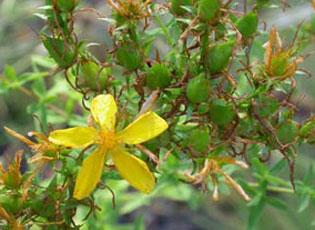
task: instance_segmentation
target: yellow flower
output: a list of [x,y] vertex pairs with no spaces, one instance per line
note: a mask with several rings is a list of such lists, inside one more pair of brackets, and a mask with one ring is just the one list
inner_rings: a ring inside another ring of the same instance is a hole
[[85,198],[93,191],[100,179],[102,172],[105,158],[111,157],[120,175],[130,183],[135,188],[145,193],[151,192],[155,184],[155,180],[154,176],[143,161],[128,153],[124,148],[124,144],[139,144],[149,140],[157,136],[168,128],[168,123],[152,111],[147,112],[140,116],[133,122],[123,130],[116,132],[115,129],[117,106],[112,95],[100,95],[94,98],[91,105],[91,111],[93,118],[100,128],[86,127],[78,127],[61,130],[57,130],[52,132],[49,137],[50,141],[56,144],[76,148],[84,148],[93,144],[98,145],[92,154],[83,161],[83,165],[78,173],[73,196],[79,200]]

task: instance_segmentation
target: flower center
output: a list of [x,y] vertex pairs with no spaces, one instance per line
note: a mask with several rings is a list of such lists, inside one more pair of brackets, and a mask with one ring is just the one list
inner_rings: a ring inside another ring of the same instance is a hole
[[106,148],[106,149],[110,149],[114,147],[117,143],[116,137],[115,136],[115,132],[111,131],[102,131],[99,133],[100,139],[100,144]]

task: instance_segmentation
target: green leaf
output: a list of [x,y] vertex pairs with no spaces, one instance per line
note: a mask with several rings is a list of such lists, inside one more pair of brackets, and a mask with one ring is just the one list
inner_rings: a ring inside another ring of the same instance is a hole
[[245,38],[249,38],[251,36],[256,32],[258,25],[258,15],[252,12],[248,14],[239,19],[236,23],[236,26],[239,31]]
[[121,207],[120,212],[121,215],[125,214],[130,213],[142,206],[145,205],[149,204],[150,198],[149,196],[144,196],[144,195],[139,193],[139,194],[136,193],[133,197],[126,202],[125,202],[123,206]]
[[171,11],[175,14],[179,16],[183,15],[188,12],[182,7],[185,6],[191,6],[192,4],[192,0],[171,0]]
[[280,173],[283,168],[287,165],[287,161],[284,159],[282,159],[278,161],[270,170],[270,174],[276,174]]
[[257,144],[251,144],[248,149],[247,151],[248,157],[249,155],[249,160],[251,161],[255,160],[259,157],[261,149],[261,146]]
[[291,120],[287,120],[286,122],[282,123],[277,131],[277,136],[279,139],[281,143],[285,144],[293,142],[296,137],[297,136],[299,131],[298,126],[296,122]]
[[315,141],[315,120],[311,120],[307,122],[300,128],[299,135],[303,138],[305,138],[307,143],[313,144]]
[[262,117],[271,116],[278,110],[279,106],[279,102],[274,98],[269,96],[261,95],[260,95],[257,101],[257,113]]
[[241,74],[238,81],[237,88],[236,92],[237,96],[242,97],[246,95],[246,96],[250,96],[254,93],[254,89],[245,75],[246,74]]
[[268,175],[269,171],[267,167],[262,163],[260,161],[258,158],[252,158],[251,162],[253,169],[254,167],[255,172],[256,172],[260,175],[264,177],[267,175]]
[[311,200],[311,197],[308,195],[303,195],[301,199],[301,200],[298,210],[299,213],[303,212],[309,205]]
[[41,36],[44,45],[50,55],[56,62],[61,68],[66,68],[70,66],[74,63],[76,56],[76,51],[70,46],[72,45],[67,43],[67,42],[60,38],[50,37],[43,34]]
[[269,197],[271,196],[267,197],[266,198],[266,202],[271,205],[279,209],[286,210],[287,208],[287,204],[279,198],[273,197]]
[[261,198],[256,204],[256,205],[251,207],[249,210],[250,214],[249,213],[248,224],[247,229],[250,230],[254,230],[257,223],[258,222],[261,215],[263,211],[264,205],[265,207],[265,202],[264,198]]
[[219,12],[221,5],[219,0],[200,0],[198,3],[198,15],[202,21],[209,22],[215,18]]
[[144,230],[146,229],[145,225],[144,216],[137,216],[135,221],[134,224],[134,230]]
[[195,150],[199,152],[204,152],[208,150],[208,146],[210,142],[210,140],[209,129],[206,127],[198,127],[192,131],[189,136],[188,140],[188,144]]
[[303,181],[305,184],[309,184],[313,182],[314,178],[314,172],[313,165],[311,164],[308,169],[308,170],[303,179]]
[[273,184],[278,185],[286,186],[290,186],[290,183],[287,181],[278,177],[272,176],[273,175],[268,175],[265,177],[267,180],[267,181]]

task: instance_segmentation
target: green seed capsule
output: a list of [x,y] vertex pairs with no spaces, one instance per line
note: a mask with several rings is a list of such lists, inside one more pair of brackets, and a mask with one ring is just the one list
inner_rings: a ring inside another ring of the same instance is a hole
[[299,131],[298,126],[296,122],[291,120],[288,120],[288,121],[280,125],[279,129],[277,131],[277,136],[280,142],[284,144],[290,143],[294,141],[294,140],[298,134]]
[[209,80],[207,80],[203,74],[200,75],[190,80],[187,86],[186,94],[188,99],[193,103],[198,103],[206,101],[209,98],[210,92],[211,89]]
[[220,99],[214,99],[210,104],[209,111],[209,115],[212,122],[220,126],[224,126],[232,122],[236,115],[233,109],[233,106],[229,103],[224,100]]
[[199,2],[198,11],[198,15],[202,21],[209,22],[213,20],[218,13],[220,9],[221,5],[219,0],[200,0]]
[[82,79],[80,79],[79,84],[84,87],[94,90],[104,90],[106,86],[107,80],[109,76],[111,73],[111,68],[107,67],[102,69],[98,64],[93,61],[88,60],[90,61],[84,61],[80,63],[80,77],[81,75]]
[[116,57],[119,64],[126,68],[130,71],[132,71],[138,68],[142,65],[143,59],[141,53],[135,48],[129,45],[123,45],[117,50],[116,55]]
[[59,38],[49,37],[45,35],[40,36],[44,45],[50,55],[61,68],[66,68],[70,66],[75,62],[76,54],[75,50],[71,47],[71,45],[66,43],[65,41]]
[[232,40],[225,42],[214,46],[209,49],[209,60],[208,58],[209,68],[211,73],[216,73],[220,72],[224,70],[228,64],[232,55],[233,49],[235,42],[235,40]]
[[185,14],[187,12],[181,7],[184,6],[191,6],[192,4],[192,0],[172,0],[171,3],[171,11],[175,14],[180,16]]
[[154,64],[147,72],[147,76],[146,80],[148,87],[152,88],[151,89],[163,88],[168,87],[171,81],[171,74],[166,65],[162,64]]
[[57,0],[57,6],[60,10],[65,12],[69,12],[73,11],[76,6],[78,2],[78,0]]
[[248,14],[239,19],[236,23],[236,26],[239,31],[245,38],[249,38],[251,36],[257,31],[258,23],[258,15],[252,12]]
[[188,139],[188,144],[196,151],[203,152],[207,151],[210,142],[210,138],[209,129],[206,127],[198,127],[191,132]]

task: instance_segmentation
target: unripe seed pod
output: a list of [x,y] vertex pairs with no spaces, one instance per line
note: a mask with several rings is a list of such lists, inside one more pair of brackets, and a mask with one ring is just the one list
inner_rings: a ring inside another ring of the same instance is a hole
[[143,63],[143,59],[141,54],[139,50],[133,47],[126,44],[118,48],[117,53],[116,51],[116,56],[118,63],[130,71],[132,71],[140,67]]
[[207,80],[203,74],[200,74],[200,75],[190,80],[187,86],[186,93],[188,99],[193,103],[198,103],[206,101],[209,98],[210,92],[211,89],[209,80]]
[[78,2],[78,0],[54,0],[57,2],[57,6],[60,10],[65,12],[69,12],[73,11],[76,6]]
[[219,0],[200,0],[198,4],[198,14],[199,18],[203,21],[208,22],[212,21],[217,15],[219,12],[221,5]]
[[210,47],[209,52],[209,60],[208,58],[209,68],[211,73],[216,73],[220,72],[224,70],[228,64],[232,55],[233,49],[235,42],[235,40],[232,40]]
[[224,126],[232,122],[236,115],[231,104],[222,99],[214,99],[210,104],[209,111],[209,115],[212,122],[220,126]]
[[163,88],[168,87],[171,81],[171,74],[166,65],[162,64],[155,64],[147,71],[147,76],[146,81],[147,85],[152,89]]
[[236,26],[239,31],[243,36],[243,37],[248,38],[254,34],[257,30],[258,24],[258,15],[252,12],[248,14],[239,19],[236,23]]
[[79,79],[79,84],[83,87],[90,88],[88,89],[95,90],[104,90],[106,87],[107,80],[109,76],[111,73],[111,69],[110,67],[102,68],[96,63],[93,61],[87,60],[89,61],[82,61],[80,64],[80,75],[81,79]]

